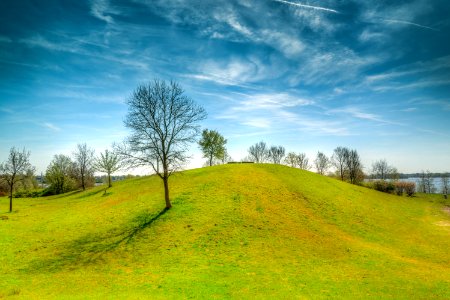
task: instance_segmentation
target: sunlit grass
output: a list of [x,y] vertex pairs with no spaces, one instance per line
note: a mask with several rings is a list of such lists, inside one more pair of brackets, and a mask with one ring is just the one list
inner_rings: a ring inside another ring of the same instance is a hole
[[31,298],[103,298],[107,297],[152,298],[255,298],[341,298],[450,299],[450,225],[450,216],[442,210],[445,204],[439,195],[422,195],[412,198],[389,195],[289,167],[270,165],[227,165],[187,171],[173,176],[170,181],[173,209],[164,212],[162,181],[154,176],[118,182],[104,194],[103,187],[40,199],[15,199],[14,213],[7,213],[8,203],[6,198],[0,198],[0,296]]

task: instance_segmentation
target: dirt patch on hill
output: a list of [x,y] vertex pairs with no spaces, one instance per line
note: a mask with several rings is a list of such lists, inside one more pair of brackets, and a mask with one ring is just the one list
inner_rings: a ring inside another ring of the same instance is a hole
[[450,206],[445,206],[443,209],[443,211],[450,215]]

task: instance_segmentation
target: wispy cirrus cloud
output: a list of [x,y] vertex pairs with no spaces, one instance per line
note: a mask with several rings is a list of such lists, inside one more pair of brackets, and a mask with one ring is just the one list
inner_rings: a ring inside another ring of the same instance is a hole
[[61,131],[61,128],[49,122],[45,122],[41,125],[44,126],[46,128],[47,128],[55,132],[57,132]]
[[303,4],[295,2],[288,1],[282,0],[273,0],[273,1],[282,3],[297,7],[302,8],[310,9],[318,11],[323,11],[333,13],[339,13],[339,11],[332,9],[319,6],[315,6],[311,5]]

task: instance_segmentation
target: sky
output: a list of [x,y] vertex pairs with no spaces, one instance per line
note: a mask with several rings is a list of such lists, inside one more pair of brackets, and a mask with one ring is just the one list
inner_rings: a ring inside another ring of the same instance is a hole
[[[129,133],[123,124],[127,111],[126,101],[138,85],[156,79],[177,81],[189,97],[206,109],[208,117],[200,126],[219,131],[227,140],[228,152],[235,161],[245,158],[249,146],[262,140],[269,145],[283,145],[287,151],[304,152],[312,162],[319,150],[329,156],[338,145],[357,150],[368,174],[374,161],[384,159],[404,173],[428,170],[435,172],[450,171],[450,4],[448,0],[371,1],[361,0],[312,0],[308,1],[280,0],[145,0],[40,1],[3,0],[0,4],[0,161],[6,160],[10,147],[25,148],[31,152],[30,161],[43,173],[55,154],[72,155],[78,143],[86,143],[98,153],[125,139]],[[191,147],[192,158],[186,168],[201,167],[205,162],[196,144]]]

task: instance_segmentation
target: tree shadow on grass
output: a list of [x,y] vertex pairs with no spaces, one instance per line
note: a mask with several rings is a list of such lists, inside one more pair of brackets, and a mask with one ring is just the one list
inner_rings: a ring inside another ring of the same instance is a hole
[[98,264],[104,261],[104,257],[107,253],[116,249],[121,245],[126,244],[130,242],[145,229],[152,225],[156,221],[168,211],[166,208],[158,213],[150,214],[146,211],[140,213],[126,225],[107,232],[96,234],[89,234],[77,239],[66,245],[60,253],[56,257],[48,259],[38,259],[32,262],[28,271],[33,271],[38,272],[47,271],[54,272],[63,269],[75,269],[84,266]]

